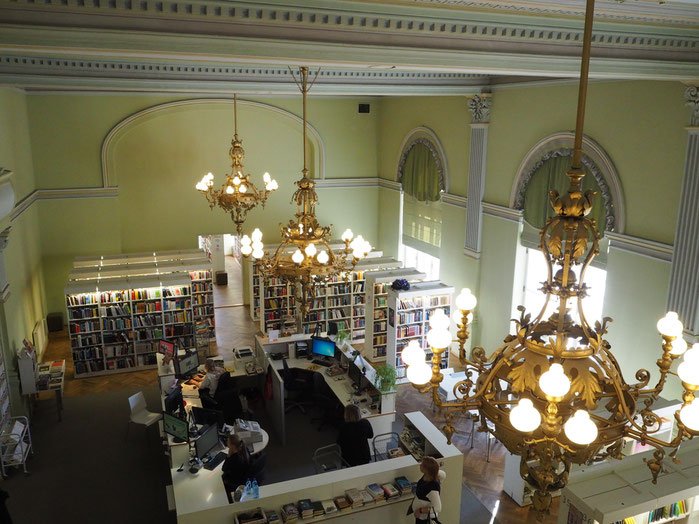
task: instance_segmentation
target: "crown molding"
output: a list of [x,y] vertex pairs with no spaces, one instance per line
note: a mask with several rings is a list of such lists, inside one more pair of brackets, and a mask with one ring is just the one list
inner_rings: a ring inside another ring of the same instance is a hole
[[653,259],[668,262],[672,262],[673,248],[674,246],[628,235],[608,231],[604,234],[610,241],[610,248],[618,249],[623,251],[640,255]]
[[483,201],[481,204],[483,213],[495,217],[519,223],[523,221],[523,211],[504,206]]
[[13,221],[16,219],[34,203],[40,200],[56,200],[80,198],[111,198],[118,197],[118,187],[107,187],[105,188],[78,188],[56,189],[41,189],[35,190],[15,205],[14,209],[10,214],[10,220]]
[[452,194],[446,193],[441,194],[441,201],[446,204],[465,209],[467,205],[467,198],[459,195]]

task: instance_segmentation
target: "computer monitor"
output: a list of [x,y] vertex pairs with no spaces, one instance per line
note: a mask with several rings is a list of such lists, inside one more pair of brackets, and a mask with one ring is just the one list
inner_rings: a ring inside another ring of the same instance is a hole
[[314,337],[312,340],[312,354],[332,358],[335,356],[335,343],[329,339],[319,338]]
[[188,422],[167,412],[163,412],[163,428],[166,433],[175,438],[175,442],[184,442],[188,441]]
[[212,425],[207,427],[201,435],[195,442],[195,447],[196,455],[200,460],[212,449],[219,444],[218,430],[217,425]]
[[184,403],[181,386],[178,386],[170,392],[165,399],[164,403],[165,411],[168,413],[173,415],[181,410],[184,410]]
[[164,340],[159,340],[158,345],[158,352],[171,358],[174,356],[175,348],[174,343]]
[[178,378],[182,378],[192,374],[198,369],[199,363],[198,356],[196,352],[191,352],[193,353],[188,353],[184,356],[178,357],[175,361],[175,373]]
[[220,429],[224,428],[225,420],[222,411],[201,408],[193,406],[191,409],[191,413],[195,424],[202,426],[216,425]]
[[348,375],[354,386],[358,391],[361,387],[362,379],[363,375],[362,370],[353,362],[349,362]]

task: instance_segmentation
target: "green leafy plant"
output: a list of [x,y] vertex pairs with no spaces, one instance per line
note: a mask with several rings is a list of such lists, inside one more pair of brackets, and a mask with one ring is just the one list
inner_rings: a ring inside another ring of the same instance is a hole
[[350,338],[350,334],[348,330],[342,329],[337,332],[335,339],[336,345],[341,346],[345,344],[349,339]]
[[393,390],[395,387],[397,375],[395,367],[391,365],[387,364],[376,368],[377,382],[378,382],[377,386],[380,391],[385,392]]

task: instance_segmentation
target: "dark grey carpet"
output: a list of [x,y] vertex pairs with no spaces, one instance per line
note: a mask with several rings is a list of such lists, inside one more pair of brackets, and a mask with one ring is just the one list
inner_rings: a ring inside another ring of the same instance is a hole
[[[176,521],[174,513],[168,513],[165,486],[171,482],[168,467],[155,427],[149,428],[146,440],[144,427],[132,425],[128,441],[124,441],[129,414],[128,397],[138,390],[125,390],[64,399],[63,421],[59,423],[56,416],[55,401],[39,401],[31,424],[35,453],[28,463],[29,474],[25,475],[21,469],[11,471],[8,479],[2,486],[10,495],[7,505],[15,524],[46,522],[57,523],[129,523],[170,524]],[[150,410],[159,411],[160,406],[157,389],[153,387],[143,389]]]

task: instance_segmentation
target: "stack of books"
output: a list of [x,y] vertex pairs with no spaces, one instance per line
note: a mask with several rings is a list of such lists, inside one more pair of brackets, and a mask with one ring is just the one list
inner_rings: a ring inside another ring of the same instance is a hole
[[386,483],[381,486],[384,492],[387,502],[389,502],[399,498],[400,497],[400,493],[396,486],[392,483]]
[[337,507],[340,511],[347,511],[351,508],[350,503],[346,497],[344,496],[338,496],[333,499],[334,502]]
[[334,501],[330,499],[322,501],[322,505],[324,510],[324,513],[327,515],[333,514],[338,511],[337,510],[337,506],[336,506]]
[[401,496],[403,496],[414,493],[415,485],[411,482],[404,476],[401,476],[394,479],[397,487],[399,491]]
[[359,490],[359,495],[361,496],[363,505],[366,505],[375,504],[375,500],[373,496],[365,489],[361,490]]
[[292,502],[284,505],[281,509],[282,518],[284,522],[293,522],[299,520],[299,512],[296,506]]
[[311,503],[313,510],[313,515],[314,517],[319,516],[321,516],[325,514],[323,503],[320,501],[313,501]]
[[300,499],[297,504],[300,515],[302,519],[307,519],[313,517],[313,508],[310,499]]
[[254,509],[238,513],[235,520],[236,524],[265,524],[268,522],[263,511],[259,507]]
[[345,495],[347,499],[351,505],[352,509],[357,508],[363,506],[364,502],[362,497],[360,494],[358,489],[353,488],[345,491]]
[[280,522],[281,522],[279,516],[276,511],[272,510],[268,510],[264,512],[267,520],[267,523],[272,524],[276,524]]
[[376,504],[382,503],[387,501],[385,497],[384,492],[380,485],[376,483],[372,483],[366,487],[366,491],[372,496]]

